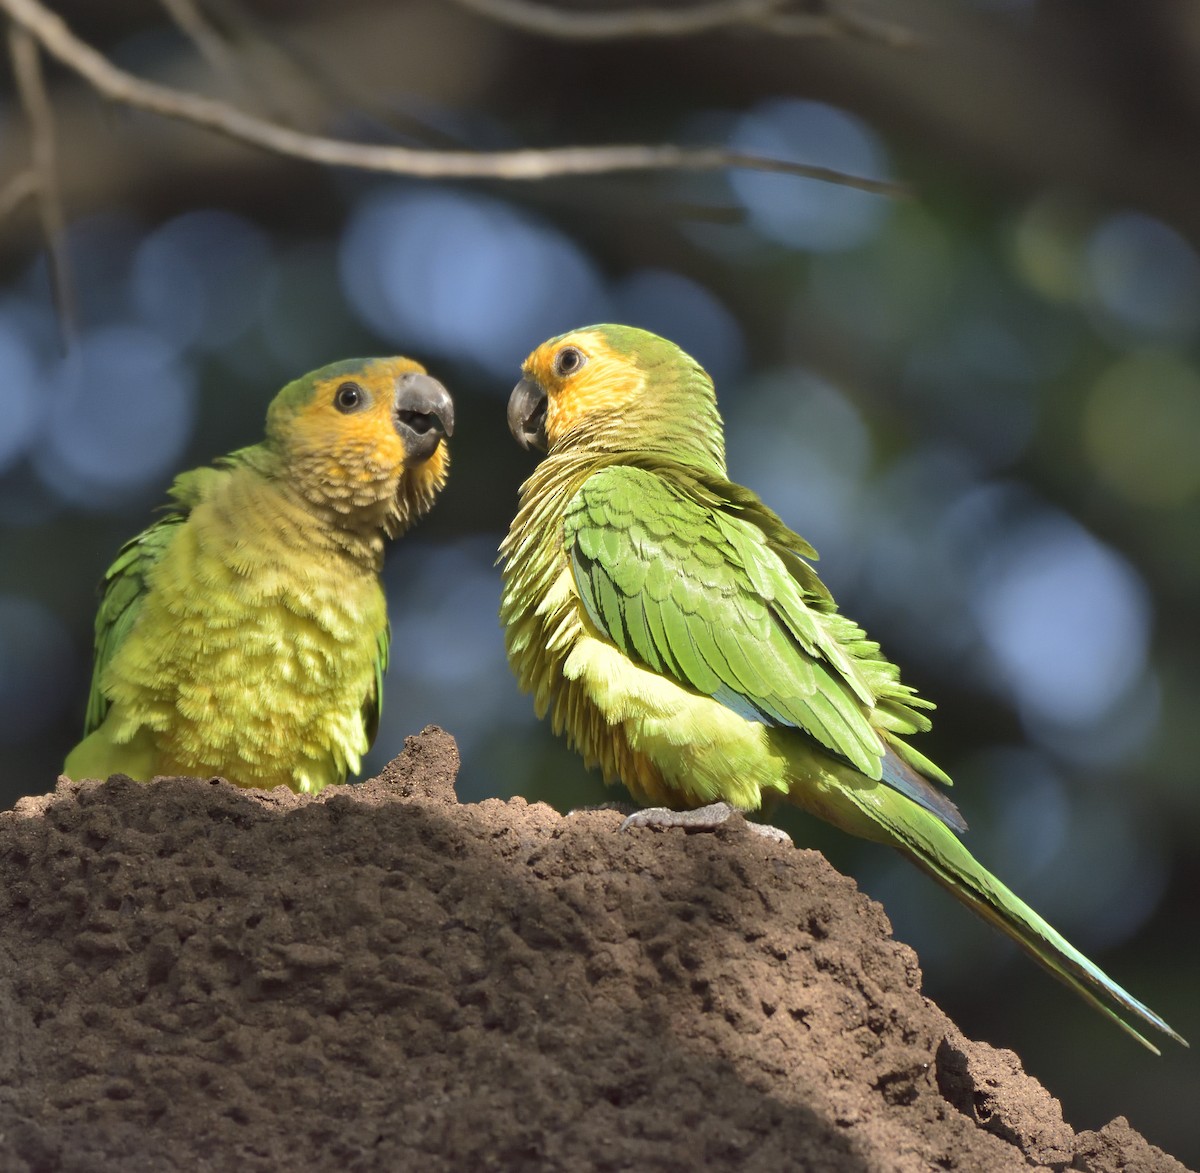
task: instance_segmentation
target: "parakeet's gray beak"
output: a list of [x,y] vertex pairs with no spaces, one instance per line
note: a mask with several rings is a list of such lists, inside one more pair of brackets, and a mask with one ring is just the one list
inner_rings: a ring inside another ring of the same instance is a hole
[[405,446],[407,465],[419,464],[433,455],[443,437],[453,436],[454,412],[452,399],[444,386],[435,379],[425,374],[410,372],[397,378],[393,414],[394,425]]
[[549,448],[545,429],[547,402],[547,392],[534,380],[524,377],[515,387],[510,397],[507,411],[508,425],[514,438],[525,450],[536,449],[545,452]]

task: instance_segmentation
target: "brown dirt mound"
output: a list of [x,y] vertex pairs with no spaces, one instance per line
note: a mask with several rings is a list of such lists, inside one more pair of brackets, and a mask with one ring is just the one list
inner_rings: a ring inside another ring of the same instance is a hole
[[1008,1053],[969,1041],[924,997],[915,955],[893,939],[882,911],[815,853],[767,843],[736,822],[713,834],[614,833],[620,816],[603,810],[566,817],[519,799],[458,806],[452,789],[459,759],[451,737],[431,726],[376,780],[307,798],[204,781],[69,783],[0,817],[0,1159],[3,1170],[722,1170],[1183,1170],[1118,1118],[1098,1133],[1074,1134],[1051,1096]]

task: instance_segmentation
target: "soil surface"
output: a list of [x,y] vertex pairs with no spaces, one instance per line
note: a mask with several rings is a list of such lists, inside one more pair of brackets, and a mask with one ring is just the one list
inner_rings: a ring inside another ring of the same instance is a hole
[[219,780],[69,782],[0,816],[0,1170],[14,1170],[914,1170],[1183,1171],[1118,1118],[1097,1133],[1074,1133],[1050,1094],[1023,1072],[1015,1054],[970,1041],[922,994],[916,955],[892,939],[884,913],[817,854],[758,838],[738,818],[716,833],[617,831],[620,814],[600,810],[567,816],[517,799],[459,806],[453,790],[459,756],[449,735],[430,726],[375,780],[310,797],[242,790]]

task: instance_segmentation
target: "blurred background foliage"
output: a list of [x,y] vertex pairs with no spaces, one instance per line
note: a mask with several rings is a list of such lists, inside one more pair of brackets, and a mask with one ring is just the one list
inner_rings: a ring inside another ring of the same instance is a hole
[[[152,0],[60,1],[55,9],[111,59],[142,75],[215,94],[287,124],[364,141],[478,149],[612,142],[717,143],[912,184],[908,201],[754,171],[447,184],[336,172],[250,150],[209,133],[105,104],[64,70],[50,70],[78,335],[65,354],[34,207],[24,204],[0,228],[0,800],[49,790],[82,721],[97,583],[120,542],[147,524],[173,473],[258,438],[265,404],[283,382],[334,358],[395,351],[417,356],[454,391],[460,410],[452,479],[436,510],[387,560],[394,654],[372,772],[428,721],[451,729],[463,750],[462,799],[521,794],[566,809],[612,797],[535,718],[504,664],[493,559],[530,462],[508,438],[503,407],[525,353],[550,334],[598,320],[631,322],[675,338],[714,373],[728,429],[730,467],[819,548],[825,581],[940,710],[923,748],[954,774],[974,852],[1132,990],[1200,1044],[1200,649],[1196,609],[1200,574],[1200,9],[1167,1],[909,1],[879,8],[914,44],[842,30],[812,39],[735,26],[702,36],[602,41],[533,36],[456,4],[338,0],[211,0],[222,53],[208,62]],[[921,956],[927,990],[974,1036],[1017,1050],[1081,1129],[1121,1114],[1183,1160],[1200,1164],[1197,1060],[1175,1048],[1159,1061],[1132,1046],[902,861],[782,812],[780,822],[859,879]],[[0,186],[26,165],[28,134],[7,78],[0,99]]]

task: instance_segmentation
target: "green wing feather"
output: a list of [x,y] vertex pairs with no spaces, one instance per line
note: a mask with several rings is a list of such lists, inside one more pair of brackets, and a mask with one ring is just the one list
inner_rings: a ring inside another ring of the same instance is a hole
[[564,539],[579,594],[594,625],[634,661],[720,702],[748,719],[798,728],[869,777],[897,787],[957,829],[966,827],[956,809],[926,779],[950,780],[900,737],[929,728],[929,719],[915,709],[931,707],[898,680],[898,671],[853,622],[838,614],[831,597],[805,559],[816,553],[748,490],[682,465],[609,464],[584,481],[565,510]]
[[171,511],[121,547],[116,558],[107,570],[102,585],[103,594],[95,619],[94,668],[85,716],[84,737],[93,732],[102,724],[111,705],[101,686],[105,671],[132,628],[148,589],[148,575],[167,549],[188,515],[185,509]]
[[105,671],[132,628],[148,589],[148,576],[165,552],[194,507],[204,496],[212,481],[225,475],[224,470],[250,458],[251,449],[244,449],[224,457],[213,467],[203,467],[180,474],[174,481],[168,494],[171,501],[162,517],[121,547],[116,558],[106,572],[101,587],[103,594],[95,619],[94,665],[85,718],[84,737],[94,732],[106,718],[110,705],[101,687]]

